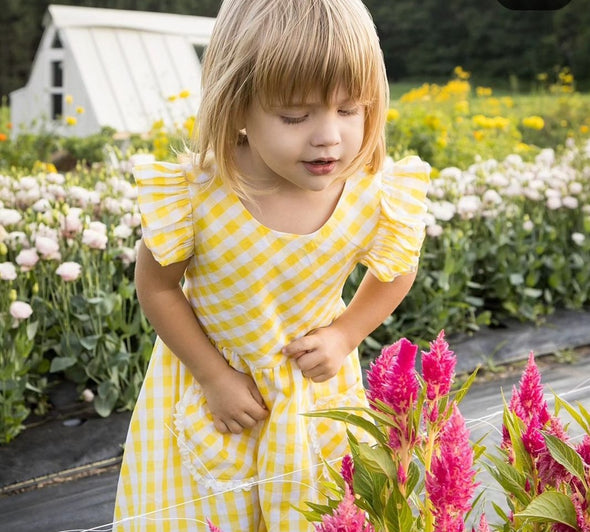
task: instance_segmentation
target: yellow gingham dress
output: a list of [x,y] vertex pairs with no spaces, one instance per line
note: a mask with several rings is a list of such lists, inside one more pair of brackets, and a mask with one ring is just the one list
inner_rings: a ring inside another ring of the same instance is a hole
[[300,414],[323,408],[367,405],[356,351],[347,358],[339,374],[324,384],[304,378],[295,363],[280,353],[282,346],[316,328],[329,325],[346,307],[340,298],[344,282],[357,263],[362,263],[383,282],[416,269],[424,231],[423,219],[430,166],[416,157],[409,157],[374,175],[360,173],[348,179],[333,214],[319,230],[307,235],[288,234],[267,228],[254,218],[233,192],[229,192],[218,178],[193,174],[190,167],[172,163],[150,163],[135,168],[144,242],[163,266],[192,257],[185,275],[184,290],[205,333],[233,367],[252,376],[269,408],[268,420],[238,435],[217,433],[198,384],[182,364],[161,341],[157,341],[129,429],[117,493],[114,531],[206,531],[208,518],[224,532],[303,532],[313,528],[295,508],[305,508],[304,501],[319,501],[318,487],[324,473],[322,460],[335,461],[348,452],[344,424],[326,419],[305,417]]

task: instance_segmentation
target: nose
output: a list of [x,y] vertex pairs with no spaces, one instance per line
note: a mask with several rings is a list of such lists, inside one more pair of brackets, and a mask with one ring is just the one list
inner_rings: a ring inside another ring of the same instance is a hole
[[333,146],[339,144],[341,141],[341,135],[337,117],[330,116],[327,114],[322,115],[324,116],[318,117],[317,124],[312,134],[311,141],[312,146],[316,147],[329,146]]

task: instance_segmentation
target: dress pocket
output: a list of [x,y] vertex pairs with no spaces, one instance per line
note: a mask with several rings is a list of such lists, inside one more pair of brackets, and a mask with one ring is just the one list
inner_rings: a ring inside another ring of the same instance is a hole
[[189,471],[195,481],[213,490],[236,489],[249,490],[256,481],[256,457],[257,439],[260,428],[259,424],[251,430],[246,430],[239,434],[223,434],[217,431],[203,395],[197,385],[193,384],[186,391],[182,399],[177,403],[174,415],[177,443],[183,464]]
[[[310,439],[314,450],[322,460],[330,461],[339,459],[350,452],[346,429],[350,430],[359,441],[369,441],[368,435],[360,429],[351,425],[347,425],[343,422],[322,417],[311,417],[309,427]],[[366,393],[360,380],[349,387],[342,387],[343,381],[338,382],[338,376],[330,381],[314,385],[314,400],[313,411],[346,408],[362,408],[367,406]]]

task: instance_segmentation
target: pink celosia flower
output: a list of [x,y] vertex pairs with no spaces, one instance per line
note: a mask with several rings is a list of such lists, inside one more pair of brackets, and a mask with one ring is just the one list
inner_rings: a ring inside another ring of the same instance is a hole
[[417,346],[403,338],[394,344],[383,349],[380,356],[371,367],[367,376],[369,385],[368,396],[370,400],[379,399],[388,405],[398,414],[402,415],[407,413],[414,404],[417,398],[419,387],[415,367],[415,361]]
[[544,426],[551,417],[543,393],[543,387],[541,381],[541,375],[534,361],[534,353],[530,352],[527,365],[519,383],[518,392],[518,405],[515,412],[526,424],[535,417],[540,426]]
[[453,351],[449,350],[449,346],[444,337],[444,330],[441,330],[435,341],[430,343],[430,351],[426,353],[422,352],[422,373],[427,386],[427,400],[434,400],[444,396],[449,393],[453,380],[456,361]]
[[491,532],[485,514],[481,514],[477,530],[473,529],[472,528],[473,532]]
[[344,480],[348,486],[351,492],[354,493],[353,485],[354,467],[354,463],[351,455],[347,454],[342,460],[341,467],[341,474]]
[[220,528],[216,526],[208,519],[207,518],[207,523],[210,532],[222,532]]
[[464,516],[471,507],[471,501],[476,485],[474,481],[475,473],[473,466],[473,451],[469,443],[469,432],[466,427],[465,422],[456,405],[453,405],[453,412],[441,432],[438,443],[439,453],[433,457],[430,471],[426,471],[426,489],[433,508],[436,532],[455,532],[464,530]]
[[586,434],[581,442],[576,446],[576,450],[583,460],[587,466],[590,466],[590,435]]
[[321,524],[314,524],[315,532],[374,532],[373,526],[367,522],[366,514],[355,504],[355,497],[346,485],[344,496],[342,500],[334,511],[332,515],[327,514],[323,516]]
[[32,308],[28,303],[20,301],[15,301],[11,303],[9,308],[9,312],[12,317],[17,320],[23,320],[29,318],[33,312]]
[[370,401],[379,400],[391,407],[396,414],[395,420],[397,425],[390,430],[390,446],[394,449],[400,449],[405,441],[411,445],[415,442],[416,435],[412,433],[409,415],[418,397],[419,385],[415,368],[415,361],[417,346],[403,338],[390,346],[384,348],[381,354],[371,366],[367,375],[369,387],[367,394]]
[[435,341],[430,343],[430,351],[426,353],[422,352],[422,372],[424,380],[426,384],[426,396],[427,402],[424,407],[424,414],[427,420],[434,422],[437,418],[439,413],[437,401],[449,393],[453,380],[456,361],[453,351],[449,350],[449,346],[444,337],[444,330],[441,331]]

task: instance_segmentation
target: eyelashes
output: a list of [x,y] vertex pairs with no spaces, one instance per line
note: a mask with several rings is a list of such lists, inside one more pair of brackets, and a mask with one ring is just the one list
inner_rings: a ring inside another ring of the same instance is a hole
[[[291,125],[298,124],[303,122],[307,119],[308,115],[307,114],[299,116],[291,116],[279,115],[282,122],[286,124]],[[339,115],[345,117],[357,115],[359,112],[359,107],[354,107],[350,108],[346,108],[338,110]]]

